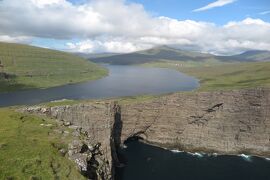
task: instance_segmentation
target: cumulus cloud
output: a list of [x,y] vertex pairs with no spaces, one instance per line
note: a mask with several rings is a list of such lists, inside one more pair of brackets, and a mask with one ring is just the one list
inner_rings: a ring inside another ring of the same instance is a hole
[[31,42],[32,37],[31,39],[31,37],[23,36],[14,36],[4,35],[0,35],[0,41],[4,42],[19,43],[17,42],[22,43],[27,43]]
[[205,6],[197,9],[193,10],[193,12],[196,12],[208,10],[213,8],[225,6],[225,5],[230,4],[236,1],[237,0],[218,0]]
[[[210,22],[204,22],[189,20],[181,20],[165,17],[153,17],[146,11],[142,5],[134,3],[129,3],[124,0],[92,0],[85,3],[75,5],[65,0],[2,0],[0,4],[0,40],[8,37],[15,40],[23,37],[32,38],[30,37],[48,38],[71,41],[65,45],[69,51],[90,52],[130,52],[150,48],[154,46],[167,44],[177,46],[181,48],[188,47],[192,47],[196,50],[218,54],[223,54],[234,53],[253,48],[265,50],[270,50],[270,24],[262,20],[249,18],[236,22],[229,22],[222,26],[218,26]],[[76,42],[72,41],[76,38]]]

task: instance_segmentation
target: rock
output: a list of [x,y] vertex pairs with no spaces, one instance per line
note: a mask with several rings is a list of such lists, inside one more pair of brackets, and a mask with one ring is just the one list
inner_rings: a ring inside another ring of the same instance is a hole
[[41,113],[44,113],[42,114],[47,113],[50,111],[46,108],[42,108],[40,109]]
[[0,145],[0,149],[2,149],[6,147],[7,147],[7,143],[1,143]]
[[[59,121],[69,122],[77,128],[73,135],[74,141],[69,145],[68,152],[69,157],[76,162],[85,175],[89,178],[94,177],[97,179],[112,179],[114,172],[114,167],[121,164],[118,160],[116,152],[121,146],[126,139],[134,137],[138,139],[142,138],[145,142],[170,149],[175,149],[192,152],[206,152],[224,154],[240,154],[244,152],[251,155],[270,156],[270,89],[262,88],[253,88],[255,89],[235,90],[211,92],[177,93],[165,96],[149,101],[127,104],[118,105],[116,102],[108,101],[96,103],[90,103],[67,106],[59,106],[50,108],[46,115],[56,118]],[[42,114],[39,107],[28,107],[27,112]],[[80,152],[84,143],[88,150]]]
[[63,156],[65,156],[67,152],[67,150],[62,148],[62,149],[59,150],[60,154]]
[[64,122],[63,125],[66,126],[71,126],[73,124],[70,122]]
[[121,119],[123,123],[121,134],[121,142],[123,142],[128,138],[134,136],[140,136],[147,142],[167,148],[176,149],[194,152],[198,151],[207,152],[217,152],[223,154],[238,154],[243,152],[255,155],[266,156],[270,156],[270,89],[260,89],[234,90],[228,91],[208,92],[184,93],[177,93],[159,98],[151,101],[134,104],[121,105]]
[[89,149],[87,145],[85,144],[83,144],[81,148],[80,153],[84,153],[88,151]]

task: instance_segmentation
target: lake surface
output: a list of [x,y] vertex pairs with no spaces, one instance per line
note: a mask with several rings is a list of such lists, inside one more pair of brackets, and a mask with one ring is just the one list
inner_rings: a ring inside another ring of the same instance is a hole
[[124,168],[118,168],[116,173],[117,175],[116,180],[270,180],[270,161],[265,159],[256,157],[244,158],[240,156],[202,156],[194,155],[182,152],[174,152],[149,145],[136,141],[132,141],[127,144],[127,148],[121,150],[121,154],[127,163]]
[[106,98],[147,94],[159,94],[180,91],[188,91],[197,88],[199,85],[198,80],[194,78],[173,70],[158,68],[149,68],[134,66],[105,65],[104,65],[105,67],[109,69],[109,74],[107,77],[94,81],[74,84],[45,89],[37,89],[0,94],[0,107],[6,106],[28,104],[34,104],[56,100],[65,99],[87,99]]

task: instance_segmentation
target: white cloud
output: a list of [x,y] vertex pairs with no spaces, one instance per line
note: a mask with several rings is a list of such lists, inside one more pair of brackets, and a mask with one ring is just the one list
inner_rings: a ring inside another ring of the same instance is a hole
[[197,9],[193,10],[193,12],[196,12],[208,10],[213,8],[225,6],[225,5],[230,4],[236,1],[237,0],[218,0],[205,6]]
[[11,36],[13,37],[6,35],[0,35],[0,41],[4,42],[8,42],[15,43],[15,42],[19,43],[17,42],[22,43],[27,43],[31,42],[32,37],[31,39],[31,37],[23,36]]
[[[200,51],[221,54],[235,53],[241,51],[254,48],[259,49],[270,50],[270,24],[260,19],[247,18],[241,21],[228,23],[223,26],[218,26],[213,23],[188,20],[181,20],[165,17],[154,17],[145,11],[141,4],[128,3],[124,0],[93,0],[86,3],[74,5],[65,0],[2,0],[0,4],[0,40],[5,38],[5,41],[23,41],[23,37],[31,38],[29,37],[49,38],[63,40],[71,40],[66,45],[67,49],[72,51],[89,52],[130,52],[150,48],[154,46],[167,44],[176,45],[182,48],[187,47],[192,47]],[[81,42],[73,42],[72,39],[76,39]]]
[[67,43],[68,48],[70,51],[79,52],[95,53],[98,52],[110,52],[121,53],[132,52],[149,48],[154,47],[151,45],[149,45],[141,43],[136,43],[135,40],[120,39],[118,38],[116,39],[106,38],[106,40],[102,40],[102,38],[99,38],[95,40],[87,39],[89,40],[84,40],[80,42],[76,43]]
[[269,11],[265,11],[258,13],[261,15],[265,15],[270,14],[270,9]]
[[65,0],[31,0],[31,2],[40,8],[44,8],[42,7],[50,5],[55,5],[65,3]]

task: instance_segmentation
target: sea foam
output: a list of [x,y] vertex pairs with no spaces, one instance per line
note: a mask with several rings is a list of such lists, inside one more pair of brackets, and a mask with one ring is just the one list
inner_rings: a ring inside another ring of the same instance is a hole
[[242,154],[238,155],[240,156],[247,161],[251,161],[251,156],[244,154]]
[[176,153],[183,153],[183,151],[177,150],[171,150],[171,152]]

